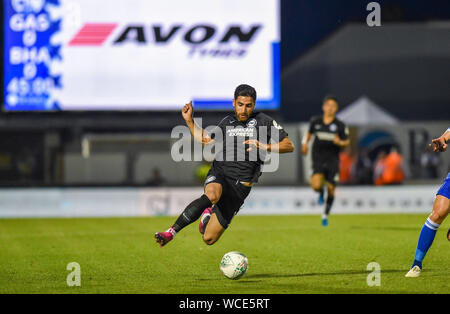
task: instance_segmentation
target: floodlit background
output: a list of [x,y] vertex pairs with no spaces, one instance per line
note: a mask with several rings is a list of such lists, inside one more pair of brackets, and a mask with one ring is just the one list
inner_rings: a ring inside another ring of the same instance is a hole
[[[366,8],[369,2],[351,1],[252,1],[92,1],[78,0],[3,1],[3,39],[2,111],[0,115],[0,217],[177,215],[187,202],[201,193],[203,181],[210,163],[204,161],[173,161],[171,147],[177,139],[171,137],[172,129],[184,123],[179,109],[190,100],[194,100],[195,116],[201,118],[204,127],[216,124],[232,110],[231,102],[235,86],[243,82],[253,85],[259,94],[256,108],[274,117],[287,131],[296,148],[294,153],[281,156],[278,171],[264,174],[246,202],[241,214],[302,213],[320,213],[314,194],[308,187],[311,160],[300,155],[301,139],[312,116],[321,114],[321,102],[326,93],[337,95],[340,107],[338,117],[350,127],[351,146],[342,152],[340,180],[334,212],[429,212],[437,189],[450,167],[450,154],[427,153],[427,143],[444,132],[450,121],[450,41],[450,4],[445,1],[380,1],[381,25],[369,26],[373,9]],[[397,182],[384,182],[380,179],[383,157],[397,150],[404,177]]]
[[[450,126],[450,2],[446,0],[313,0],[2,0],[1,21],[0,136],[0,293],[154,293],[161,304],[161,294],[178,294],[163,305],[180,310],[179,294],[202,294],[197,300],[209,299],[214,294],[264,294],[273,308],[281,304],[289,306],[287,297],[277,303],[273,294],[294,294],[292,306],[298,306],[298,293],[449,293],[449,254],[447,237],[449,219],[443,222],[426,257],[421,278],[404,278],[414,257],[419,232],[432,208],[436,192],[449,171],[450,153],[429,153],[426,146]],[[214,125],[233,112],[232,100],[235,87],[243,82],[255,86],[258,96],[255,108],[273,117],[288,133],[296,152],[280,155],[278,170],[263,174],[225,234],[212,247],[204,244],[196,222],[185,228],[164,249],[155,244],[154,233],[168,229],[186,205],[203,194],[203,183],[210,166],[207,156],[190,161],[173,158],[179,144],[189,145],[194,153],[198,151],[191,138],[178,139],[177,133],[185,124],[180,111],[192,99],[195,115],[205,127]],[[323,208],[309,185],[311,159],[301,155],[301,141],[313,116],[321,115],[322,98],[333,93],[339,100],[338,117],[348,125],[351,143],[340,155],[340,180],[327,227],[321,225]],[[249,258],[249,272],[239,281],[226,279],[218,268],[223,254],[239,250]],[[386,163],[400,170],[394,180],[389,180]]]

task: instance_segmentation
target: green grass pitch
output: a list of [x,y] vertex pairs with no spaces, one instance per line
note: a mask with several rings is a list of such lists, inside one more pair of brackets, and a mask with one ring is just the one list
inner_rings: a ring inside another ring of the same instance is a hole
[[[319,215],[293,216],[252,216],[238,215],[220,240],[210,247],[204,244],[198,231],[198,224],[194,223],[178,234],[174,241],[161,248],[154,242],[153,232],[165,230],[174,221],[174,217],[67,219],[0,219],[0,293],[162,293],[213,294],[217,293],[250,294],[345,293],[450,293],[450,243],[445,237],[450,224],[450,220],[445,221],[438,231],[434,243],[424,261],[424,269],[420,278],[404,278],[405,274],[411,265],[420,230],[426,219],[427,214],[389,214],[385,215],[331,215],[329,227],[321,227]],[[246,254],[249,260],[249,271],[241,280],[230,280],[224,277],[219,270],[219,263],[224,253],[237,249]],[[66,268],[70,262],[77,262],[81,268],[81,286],[69,287],[65,281],[70,272]],[[379,286],[369,286],[367,265],[372,262],[378,263],[381,269]]]

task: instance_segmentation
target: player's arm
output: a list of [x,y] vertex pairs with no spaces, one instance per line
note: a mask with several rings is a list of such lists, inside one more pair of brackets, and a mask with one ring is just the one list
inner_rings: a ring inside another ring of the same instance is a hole
[[[274,120],[267,116],[267,120],[263,123],[270,129],[271,133],[269,140],[274,143],[265,143],[261,142],[256,139],[252,139],[244,141],[244,144],[248,144],[250,146],[246,151],[250,151],[254,148],[264,150],[269,152],[288,153],[294,151],[294,145],[288,137],[288,133]],[[274,131],[278,136],[270,140]]]
[[338,146],[341,147],[345,147],[349,145],[350,145],[349,132],[348,127],[344,125],[342,125],[339,130],[338,134],[336,134],[334,140],[333,138],[333,143]]
[[250,151],[254,148],[260,149],[271,152],[286,153],[293,152],[294,150],[294,146],[290,139],[286,136],[283,140],[277,143],[267,144],[262,143],[259,141],[255,139],[248,140],[244,141],[244,145],[245,144],[251,145],[250,146],[246,151]]
[[293,152],[295,148],[291,140],[286,136],[283,140],[278,143],[268,144],[267,145],[267,151],[273,152],[286,153]]
[[448,128],[439,138],[433,139],[431,144],[429,144],[430,148],[435,152],[441,152],[445,151],[448,147],[448,143],[450,139],[450,128]]
[[317,120],[317,118],[316,117],[312,117],[309,123],[308,131],[307,131],[303,137],[302,142],[302,151],[301,151],[303,155],[307,155],[308,151],[308,145],[310,140],[311,140],[313,133],[314,135],[315,130],[314,126]]
[[191,133],[196,141],[202,143],[203,146],[207,144],[212,144],[214,141],[205,130],[198,126],[195,122],[193,118],[193,108],[192,101],[191,101],[183,107],[182,111],[182,115]]
[[305,155],[307,154],[308,150],[308,144],[312,136],[312,134],[308,131],[304,136],[302,140],[302,154]]
[[336,135],[333,141],[334,144],[340,147],[345,147],[349,145],[350,145],[350,139],[341,140],[339,136],[337,135]]

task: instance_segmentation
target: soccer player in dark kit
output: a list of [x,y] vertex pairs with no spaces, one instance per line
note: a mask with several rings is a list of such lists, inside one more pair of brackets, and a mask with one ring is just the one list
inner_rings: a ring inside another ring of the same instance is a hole
[[192,101],[184,106],[182,110],[182,115],[194,139],[204,145],[217,145],[221,148],[216,154],[210,170],[206,178],[204,186],[204,194],[189,204],[171,227],[166,232],[156,232],[155,237],[156,241],[162,247],[174,238],[177,233],[190,224],[194,222],[201,216],[199,229],[203,236],[203,241],[209,245],[214,244],[221,236],[229,225],[233,217],[237,214],[261,173],[265,152],[271,152],[286,153],[294,151],[294,147],[287,134],[277,122],[264,113],[254,112],[256,97],[256,92],[254,88],[248,85],[242,84],[235,89],[233,104],[234,108],[234,114],[228,115],[209,133],[197,125],[193,119],[193,108]]
[[324,115],[313,117],[310,121],[309,129],[302,141],[302,154],[306,155],[308,151],[308,144],[312,136],[315,135],[315,139],[312,148],[312,175],[310,179],[310,185],[315,191],[319,193],[319,204],[322,205],[324,201],[324,186],[326,183],[327,189],[327,196],[325,208],[322,218],[322,226],[328,226],[328,218],[334,199],[336,185],[339,179],[339,155],[341,148],[349,145],[350,141],[348,137],[348,129],[344,123],[336,118],[336,114],[338,110],[338,104],[337,99],[333,96],[326,96],[323,101],[322,109]]

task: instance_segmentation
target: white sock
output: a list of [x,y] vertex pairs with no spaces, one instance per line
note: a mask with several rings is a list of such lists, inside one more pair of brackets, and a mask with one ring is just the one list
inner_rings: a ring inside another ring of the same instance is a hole
[[174,238],[177,233],[172,227],[167,230],[165,231],[171,233],[173,236]]

